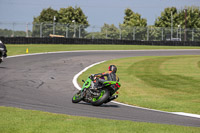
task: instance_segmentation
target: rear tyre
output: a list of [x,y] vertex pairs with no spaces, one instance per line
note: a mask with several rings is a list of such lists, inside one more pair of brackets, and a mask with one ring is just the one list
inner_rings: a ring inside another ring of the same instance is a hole
[[75,103],[77,103],[81,101],[82,100],[81,95],[81,91],[79,91],[79,92],[75,94],[72,98],[72,102]]
[[102,105],[106,100],[107,102],[108,97],[109,99],[110,93],[107,89],[103,90],[99,93],[101,93],[99,97],[97,98],[93,98],[91,103],[93,103],[91,104],[95,106],[99,106]]
[[1,59],[3,59],[2,55],[3,57],[2,52],[0,49],[0,64],[3,60]]

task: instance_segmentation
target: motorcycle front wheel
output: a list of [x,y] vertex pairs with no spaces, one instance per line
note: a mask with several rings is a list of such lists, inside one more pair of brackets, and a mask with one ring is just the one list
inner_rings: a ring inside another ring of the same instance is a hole
[[82,100],[81,95],[81,91],[79,91],[79,92],[75,94],[72,98],[72,102],[75,103],[77,103],[81,101]]

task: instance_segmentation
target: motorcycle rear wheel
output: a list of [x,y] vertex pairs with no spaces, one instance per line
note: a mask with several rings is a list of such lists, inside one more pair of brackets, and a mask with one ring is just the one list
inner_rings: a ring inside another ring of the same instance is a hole
[[106,101],[107,101],[108,97],[109,99],[110,93],[107,89],[103,90],[99,93],[101,93],[99,97],[97,98],[93,98],[91,102],[92,104],[92,105],[96,106],[100,106],[101,105]]

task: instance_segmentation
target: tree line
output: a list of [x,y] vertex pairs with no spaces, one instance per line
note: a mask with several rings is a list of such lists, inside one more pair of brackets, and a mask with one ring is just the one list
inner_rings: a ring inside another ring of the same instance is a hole
[[[142,18],[141,14],[137,13],[133,11],[129,8],[125,9],[124,14],[124,19],[122,24],[120,23],[117,27],[113,24],[108,24],[104,23],[104,24],[99,31],[90,31],[86,30],[90,25],[87,17],[79,6],[74,8],[70,6],[66,8],[60,8],[59,11],[55,10],[50,7],[42,10],[39,16],[33,18],[32,36],[49,36],[49,34],[64,35],[68,37],[101,38],[119,39],[128,38],[132,39],[136,38],[140,38],[140,40],[148,40],[148,37],[154,37],[154,40],[159,40],[163,33],[170,34],[173,36],[183,36],[184,32],[178,33],[178,30],[184,30],[188,28],[193,29],[193,28],[199,30],[200,26],[200,11],[199,7],[192,6],[190,7],[186,7],[183,9],[179,10],[175,7],[169,7],[164,9],[161,13],[156,19],[154,25],[147,25],[147,18]],[[191,36],[192,32],[189,32],[187,36]],[[163,31],[162,27],[169,28],[164,30]],[[200,36],[199,33],[194,36]]]
[[[145,28],[140,27],[160,28],[164,27],[169,29],[169,31],[163,31],[171,33],[170,28],[179,28],[184,29],[189,28],[193,28],[197,29],[200,28],[200,12],[199,7],[193,7],[195,6],[187,7],[184,9],[179,10],[175,7],[170,7],[166,8],[162,11],[160,16],[156,19],[154,25],[147,26],[147,19],[141,17],[142,14],[136,13],[129,8],[125,9],[124,14],[124,18],[123,23],[118,25],[118,27],[113,24],[110,25],[105,23],[101,28],[101,31],[97,32],[92,31],[89,33],[85,30],[89,25],[89,23],[86,16],[80,7],[74,7],[76,8],[71,7],[65,8],[61,8],[58,12],[50,7],[46,9],[43,9],[39,16],[34,18],[33,24],[42,23],[43,25],[43,35],[47,34],[53,30],[55,24],[57,24],[55,34],[67,35],[69,37],[78,37],[81,31],[81,35],[87,38],[91,38],[94,36],[100,38],[106,38],[119,39],[119,35],[122,34],[121,38],[126,37],[130,38],[134,38],[133,31],[135,35],[141,35],[140,39],[141,38],[147,38],[144,32],[147,32]],[[156,38],[160,38],[160,33],[156,33],[155,31],[149,31],[148,35],[152,35]],[[35,26],[33,29],[33,36],[39,32],[39,28]],[[81,27],[75,27],[75,25],[80,25]],[[47,23],[51,23],[53,25],[48,25]],[[60,27],[57,25],[62,24]]]

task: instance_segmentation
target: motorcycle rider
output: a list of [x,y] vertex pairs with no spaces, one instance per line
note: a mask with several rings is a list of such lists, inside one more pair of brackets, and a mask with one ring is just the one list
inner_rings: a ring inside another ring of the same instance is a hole
[[92,75],[94,78],[94,82],[93,80],[94,84],[92,88],[93,90],[97,90],[100,84],[102,84],[106,81],[119,81],[119,77],[116,75],[117,69],[118,68],[114,65],[110,65],[108,68],[108,71],[107,71],[103,73],[94,74]]
[[[95,78],[93,78],[92,86],[91,90],[95,93],[94,94],[97,92],[99,87],[101,88],[101,84],[102,86],[104,82],[109,81],[115,81],[119,82],[119,78],[116,74],[117,70],[117,67],[115,65],[111,65],[108,67],[108,71],[103,73],[94,74],[91,76]],[[110,97],[105,103],[107,103],[111,101],[112,100],[116,99],[118,96],[119,95],[114,95]],[[112,89],[113,89],[113,93],[115,93],[118,89],[113,86],[115,85],[111,85]]]
[[4,60],[2,59],[7,57],[7,51],[6,47],[2,42],[0,39],[0,63]]

